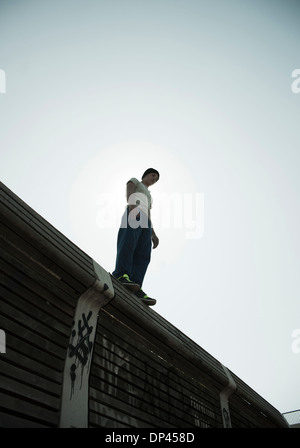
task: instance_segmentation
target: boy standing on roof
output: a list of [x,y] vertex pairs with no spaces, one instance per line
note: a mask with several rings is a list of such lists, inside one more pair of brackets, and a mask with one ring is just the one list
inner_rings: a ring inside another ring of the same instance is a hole
[[126,210],[122,218],[122,222],[118,233],[116,265],[113,275],[126,286],[136,293],[134,294],[149,306],[155,305],[156,300],[147,296],[141,288],[147,268],[150,262],[151,254],[151,241],[153,244],[153,249],[157,247],[159,242],[151,223],[150,211],[152,204],[151,192],[147,189],[159,180],[159,172],[153,168],[149,168],[144,173],[141,181],[135,178],[131,178],[127,183],[127,189],[126,193],[127,201],[127,205]]

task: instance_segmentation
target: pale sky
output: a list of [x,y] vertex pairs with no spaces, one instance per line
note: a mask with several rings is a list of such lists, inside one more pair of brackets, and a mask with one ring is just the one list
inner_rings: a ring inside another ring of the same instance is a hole
[[0,93],[0,180],[109,272],[114,270],[117,231],[125,204],[125,184],[132,177],[140,178],[147,168],[154,167],[160,172],[160,181],[150,189],[153,197],[153,223],[161,245],[153,252],[143,289],[158,300],[155,310],[231,370],[281,412],[300,409],[299,373],[300,345],[294,335],[300,335],[300,294],[299,133],[300,95],[292,89],[292,71],[299,69],[300,3],[288,0],[0,0],[0,68],[5,74],[5,93]]

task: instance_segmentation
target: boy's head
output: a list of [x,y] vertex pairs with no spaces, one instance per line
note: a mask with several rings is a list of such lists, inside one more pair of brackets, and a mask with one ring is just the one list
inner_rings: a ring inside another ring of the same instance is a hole
[[159,172],[153,168],[148,168],[150,169],[147,169],[144,173],[142,177],[142,180],[149,174],[155,173],[157,176],[157,181],[159,178]]

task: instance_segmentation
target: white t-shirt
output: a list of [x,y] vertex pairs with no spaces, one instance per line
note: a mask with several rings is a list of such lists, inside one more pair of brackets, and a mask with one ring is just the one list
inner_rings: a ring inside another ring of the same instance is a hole
[[136,178],[132,178],[127,182],[132,182],[135,186],[136,184],[136,189],[129,199],[129,204],[134,204],[135,206],[138,202],[139,209],[148,215],[149,215],[150,210],[152,207],[152,198],[150,192],[146,186]]

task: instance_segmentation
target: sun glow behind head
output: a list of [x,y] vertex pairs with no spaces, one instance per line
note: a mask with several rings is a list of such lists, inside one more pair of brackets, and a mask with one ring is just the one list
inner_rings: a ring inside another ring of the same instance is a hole
[[183,161],[179,159],[171,152],[162,147],[145,142],[124,142],[100,151],[82,169],[71,187],[69,206],[69,214],[75,240],[80,247],[96,260],[105,265],[113,266],[115,255],[117,233],[126,204],[126,183],[133,176],[140,180],[144,171],[150,166],[156,166],[160,173],[160,180],[150,189],[153,200],[153,207],[151,211],[151,218],[156,232],[160,239],[159,257],[153,258],[152,265],[157,267],[160,263],[169,262],[176,258],[189,239],[202,238],[204,225],[204,198],[202,193],[197,192],[195,182]]

